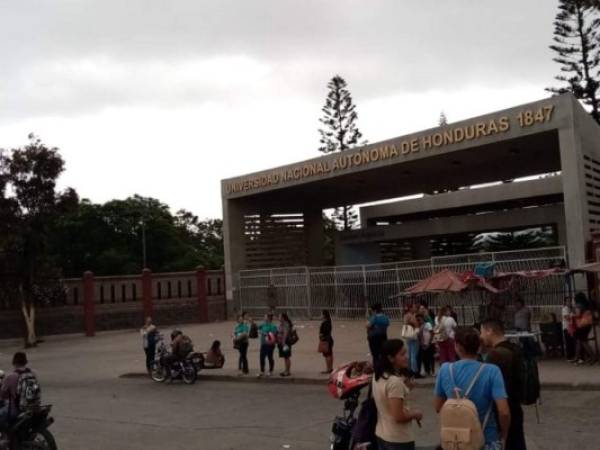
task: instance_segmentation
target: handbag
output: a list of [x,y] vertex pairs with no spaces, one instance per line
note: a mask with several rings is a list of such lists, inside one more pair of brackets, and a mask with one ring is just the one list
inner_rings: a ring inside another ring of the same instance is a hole
[[318,353],[327,354],[330,352],[330,346],[328,341],[325,341],[321,340],[319,342],[317,351]]
[[417,337],[417,332],[413,326],[408,324],[404,324],[402,327],[401,336],[404,339],[416,339]]

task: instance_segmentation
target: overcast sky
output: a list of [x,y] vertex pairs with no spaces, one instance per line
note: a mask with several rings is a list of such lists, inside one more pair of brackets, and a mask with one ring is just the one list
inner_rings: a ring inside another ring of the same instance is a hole
[[220,179],[318,156],[318,122],[328,80],[337,73],[345,77],[357,105],[359,127],[370,143],[435,126],[442,109],[451,122],[549,96],[545,91],[557,70],[549,49],[557,0],[505,0],[501,2],[476,0],[211,0],[34,0],[28,1],[0,0],[0,147],[8,148],[25,144],[28,132],[36,132],[47,144],[59,147],[67,165],[60,186],[72,186],[83,196],[97,202],[139,194],[158,198],[176,210],[183,207],[203,217],[221,217]]

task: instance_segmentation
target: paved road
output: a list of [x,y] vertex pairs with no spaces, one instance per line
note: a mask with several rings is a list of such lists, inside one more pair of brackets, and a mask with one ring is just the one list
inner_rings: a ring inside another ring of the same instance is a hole
[[[145,380],[120,380],[99,381],[93,385],[82,383],[74,386],[57,380],[49,381],[46,387],[47,398],[56,404],[56,424],[54,428],[61,450],[69,450],[182,449],[322,449],[326,448],[332,418],[341,410],[342,402],[331,399],[321,386],[259,384],[224,382],[201,382],[194,386],[176,385],[157,385]],[[549,392],[542,410],[542,425],[536,425],[534,411],[527,411],[527,427],[531,450],[597,449],[596,432],[599,423],[597,409],[600,399],[600,393],[568,392]],[[419,430],[418,444],[435,444],[438,427],[430,402],[430,390],[415,390],[415,400],[426,412],[424,428]]]
[[[45,400],[54,404],[56,423],[52,428],[61,450],[244,449],[291,449],[326,449],[332,418],[341,411],[342,402],[329,398],[324,386],[308,386],[292,384],[218,382],[202,380],[193,386],[156,384],[147,379],[121,379],[119,375],[143,364],[138,334],[128,332],[104,334],[92,339],[65,337],[52,338],[29,353],[30,359],[42,382]],[[600,427],[600,391],[547,391],[544,395],[541,426],[537,424],[532,410],[527,411],[527,427],[530,450],[598,450],[597,431]],[[438,434],[438,426],[431,405],[431,392],[428,387],[414,390],[415,403],[425,410],[424,428],[418,431],[418,443],[424,445],[434,444]],[[19,347],[13,343],[0,342],[0,368],[8,368],[10,356]],[[218,329],[199,327],[194,330],[200,342],[206,342]],[[306,346],[306,359],[314,354],[313,345]]]

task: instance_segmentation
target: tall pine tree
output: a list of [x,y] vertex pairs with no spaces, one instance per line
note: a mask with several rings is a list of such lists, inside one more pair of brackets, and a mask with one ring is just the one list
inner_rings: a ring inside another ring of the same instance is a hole
[[[348,150],[358,145],[362,135],[356,124],[357,118],[356,108],[354,104],[346,82],[341,76],[335,75],[329,82],[327,86],[329,91],[327,95],[324,107],[322,108],[323,116],[319,119],[324,127],[319,129],[320,143],[319,151],[323,153],[329,153]],[[334,221],[343,230],[352,229],[358,222],[358,214],[353,206],[347,205],[336,209],[333,214]]]
[[590,108],[592,117],[600,124],[599,71],[600,59],[600,35],[598,31],[600,27],[599,7],[597,1],[587,0],[559,0],[559,11],[554,22],[554,44],[549,47],[558,55],[553,60],[561,65],[561,74],[555,77],[558,81],[568,84],[565,86],[546,89],[552,93],[559,94],[570,92]]
[[441,111],[438,122],[439,127],[440,126],[444,126],[448,125],[448,120],[446,115],[444,111]]

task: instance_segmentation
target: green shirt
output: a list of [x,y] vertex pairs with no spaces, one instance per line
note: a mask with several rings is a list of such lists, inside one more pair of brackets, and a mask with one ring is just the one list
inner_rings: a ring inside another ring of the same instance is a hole
[[269,333],[273,333],[276,337],[278,330],[278,329],[276,325],[271,322],[263,322],[259,327],[259,332],[261,340],[261,345],[263,345],[267,344],[266,338]]
[[249,333],[250,328],[248,324],[244,322],[242,323],[238,323],[235,328],[234,331],[234,336],[237,337],[244,334],[248,335]]

